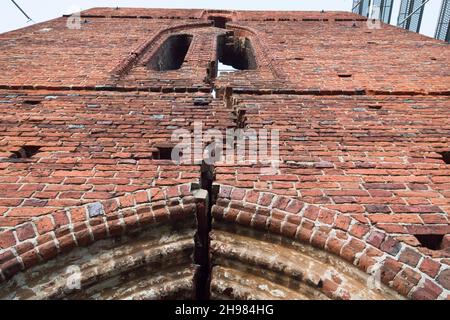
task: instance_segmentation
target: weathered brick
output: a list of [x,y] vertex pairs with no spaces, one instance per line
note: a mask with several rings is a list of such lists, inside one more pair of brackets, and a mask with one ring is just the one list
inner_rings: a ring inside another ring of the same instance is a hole
[[441,266],[442,265],[438,262],[426,257],[427,258],[424,258],[419,267],[421,271],[425,272],[428,275],[432,278],[435,278]]
[[33,249],[34,247],[32,241],[27,241],[19,243],[14,247],[17,253],[18,254],[20,255]]
[[[75,236],[78,246],[87,246],[91,244],[93,242],[91,238],[89,230],[85,228],[83,228],[83,229],[77,232],[75,232]],[[112,221],[114,222],[108,222],[108,228],[110,225],[115,225],[116,221]],[[111,233],[111,229],[113,229],[114,228],[110,228],[110,231],[111,234],[116,234],[112,232]]]
[[27,223],[27,224],[21,226],[17,228],[16,232],[19,240],[22,241],[35,237],[36,235],[33,225],[31,223]]
[[85,221],[87,217],[86,212],[86,207],[82,206],[83,207],[74,208],[70,210],[70,215],[72,223],[80,222]]
[[308,206],[305,210],[303,216],[311,220],[315,220],[318,218],[320,211],[320,209],[314,206]]
[[273,207],[278,209],[281,210],[285,210],[290,201],[291,200],[287,197],[281,196],[276,196],[273,206]]
[[391,258],[386,258],[381,268],[381,279],[384,284],[389,284],[389,282],[393,280],[398,273],[402,268],[402,264],[399,262]]
[[336,214],[333,212],[328,210],[322,209],[321,209],[318,216],[318,221],[325,224],[332,225]]
[[0,269],[1,269],[4,276],[8,279],[12,277],[20,271],[22,267],[20,263],[17,259],[18,258],[13,258],[15,259],[9,260],[1,265],[0,264]]
[[248,190],[245,199],[245,201],[251,203],[256,204],[258,203],[259,193],[255,191],[251,190]]
[[47,242],[37,247],[40,256],[45,260],[47,261],[55,257],[58,253],[57,247],[53,241],[49,241],[51,242]]
[[372,213],[391,213],[391,211],[388,205],[366,205],[365,207],[367,212]]
[[407,296],[413,287],[417,285],[419,282],[420,278],[421,278],[419,274],[413,270],[409,268],[406,268],[398,274],[395,278],[393,282],[393,287],[400,293],[405,296]]
[[76,247],[76,245],[75,240],[74,240],[72,235],[70,234],[59,238],[58,237],[59,248],[62,253],[68,252],[74,248]]
[[103,204],[99,202],[95,202],[97,203],[88,204],[87,207],[87,211],[89,218],[93,218],[104,215],[105,213],[103,206]]
[[399,261],[406,263],[411,266],[414,267],[416,267],[418,263],[422,256],[421,255],[421,254],[407,247],[401,254],[399,258]]
[[20,255],[20,256],[25,268],[30,268],[36,265],[40,262],[40,259],[36,251],[34,250],[30,250]]
[[59,211],[54,213],[53,214],[53,219],[55,223],[55,227],[58,228],[65,225],[69,224],[69,220],[65,212],[63,211]]
[[1,253],[0,254],[0,265],[1,265],[6,262],[10,260],[15,258],[15,256],[10,249]]
[[280,234],[281,233],[282,221],[274,218],[270,218],[268,222],[269,222],[269,231],[276,234]]
[[14,235],[12,231],[2,231],[4,232],[0,232],[0,248],[4,249],[15,245],[16,243],[16,241]]
[[126,208],[134,206],[134,202],[135,200],[133,196],[131,195],[127,195],[125,196],[119,197],[120,208]]
[[168,208],[159,208],[161,209],[151,210],[153,211],[153,215],[156,223],[161,222],[169,219],[169,213],[167,209]]
[[231,194],[232,188],[228,186],[220,186],[220,188],[219,197],[224,198],[230,198]]
[[396,255],[400,250],[401,249],[401,245],[399,241],[392,237],[386,237],[380,247],[381,250],[392,255]]
[[437,278],[438,283],[445,288],[445,289],[450,290],[450,268],[448,268],[443,270],[439,273],[439,274]]
[[284,222],[283,224],[282,222],[281,233],[281,234],[285,236],[290,238],[294,238],[297,230],[298,225],[297,224],[293,224],[288,222]]
[[41,218],[35,222],[38,233],[41,234],[41,235],[54,229],[54,224],[51,218],[49,217],[43,217]]
[[245,196],[245,192],[247,192],[243,189],[234,188],[231,193],[230,199],[231,198],[233,200],[243,200]]
[[382,244],[385,237],[385,234],[382,233],[377,231],[371,231],[367,239],[366,238],[367,243],[368,243],[377,248],[380,248],[381,244]]
[[295,214],[300,213],[304,205],[305,204],[297,200],[291,200],[291,201],[288,205],[285,210],[288,212]]
[[313,246],[320,248],[324,248],[329,235],[329,229],[324,229],[320,228],[320,229],[313,233],[313,235],[310,241]]
[[356,223],[352,225],[349,231],[350,234],[360,239],[362,238],[369,232],[370,228],[366,225],[360,223]]
[[104,224],[100,224],[93,227],[92,228],[92,233],[95,241],[97,241],[103,239],[107,237],[107,232],[106,225]]
[[263,193],[259,200],[258,204],[262,206],[266,206],[266,207],[270,205],[274,197],[274,195],[266,193]]
[[344,246],[341,251],[341,256],[348,261],[353,262],[355,258],[356,254],[362,252],[365,246],[363,242],[360,241],[355,239],[352,239],[348,244],[344,245]]
[[333,253],[337,255],[340,255],[341,250],[343,246],[345,243],[346,242],[342,240],[337,238],[331,237],[333,238],[329,238],[326,244],[328,249]]
[[416,289],[412,294],[412,298],[418,300],[433,300],[439,297],[443,290],[441,288],[431,281],[427,279],[426,278],[424,284]]

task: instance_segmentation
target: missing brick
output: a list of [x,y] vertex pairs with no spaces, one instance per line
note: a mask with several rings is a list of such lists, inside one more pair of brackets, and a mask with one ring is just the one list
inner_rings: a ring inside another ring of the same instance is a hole
[[155,151],[152,153],[153,159],[158,160],[172,160],[172,154],[173,148],[171,147],[157,147],[157,151]]
[[443,245],[443,241],[444,235],[432,234],[422,234],[418,235],[414,235],[419,242],[420,242],[421,246],[427,248],[431,250],[435,250],[435,251],[444,249]]
[[368,108],[374,110],[378,110],[382,109],[382,105],[369,105]]
[[205,106],[209,105],[211,101],[207,98],[201,97],[196,97],[198,98],[194,98],[194,106]]
[[440,152],[438,153],[442,156],[442,160],[447,164],[450,164],[450,151],[442,151],[444,152]]
[[209,15],[208,20],[213,21],[213,26],[217,28],[226,29],[226,24],[231,21],[230,19],[225,17],[219,16],[210,16]]
[[23,100],[23,105],[39,105],[41,102],[41,100],[25,100],[24,102]]
[[9,157],[12,159],[23,159],[30,158],[39,153],[41,148],[40,146],[24,146],[19,149],[20,150],[14,151],[12,151],[12,155]]
[[351,78],[352,76],[352,74],[338,74],[338,77],[343,78]]

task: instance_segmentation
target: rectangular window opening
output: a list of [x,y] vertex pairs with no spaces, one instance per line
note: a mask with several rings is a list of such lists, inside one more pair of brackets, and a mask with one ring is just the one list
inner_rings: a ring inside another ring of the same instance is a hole
[[172,160],[172,154],[173,148],[171,147],[157,147],[158,150],[153,152],[153,159],[158,160]]
[[250,38],[235,36],[233,32],[230,32],[225,35],[218,36],[218,73],[231,72],[239,70],[257,70],[257,63],[252,44]]
[[166,39],[162,45],[158,49],[146,66],[149,68],[156,71],[164,71],[177,70],[181,68],[184,62],[186,56],[189,50],[193,38],[191,35],[183,34],[173,35]]

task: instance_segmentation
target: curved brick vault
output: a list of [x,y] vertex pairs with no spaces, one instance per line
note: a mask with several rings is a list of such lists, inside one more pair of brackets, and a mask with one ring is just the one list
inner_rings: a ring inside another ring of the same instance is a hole
[[[38,299],[49,298],[111,298],[116,299],[195,298],[194,281],[198,267],[194,264],[195,238],[197,230],[197,199],[192,195],[190,184],[161,189],[155,188],[96,203],[48,214],[2,234],[2,246],[10,246],[1,256],[1,275],[3,280],[10,280],[1,287],[0,294],[2,298]],[[79,281],[80,286],[74,285],[70,285],[74,281]],[[70,270],[75,267],[79,275]]]
[[[447,44],[383,24],[381,29],[367,29],[364,18],[350,13],[324,12],[265,12],[206,10],[94,9],[83,12],[81,29],[67,29],[65,17],[1,35],[0,117],[0,299],[439,299],[450,299],[450,225],[448,220],[450,188],[448,154],[450,150],[449,67],[450,52]],[[200,165],[177,165],[161,157],[162,148],[172,147],[171,134],[175,129],[193,130],[195,120],[202,120],[203,128],[224,131],[229,128],[280,129],[280,165],[275,174],[261,174],[262,166],[249,163],[234,165],[217,162],[211,169]],[[257,67],[217,77],[218,37],[225,34],[250,40]],[[148,63],[168,37],[180,34],[193,36],[181,69],[159,72],[148,68]]]

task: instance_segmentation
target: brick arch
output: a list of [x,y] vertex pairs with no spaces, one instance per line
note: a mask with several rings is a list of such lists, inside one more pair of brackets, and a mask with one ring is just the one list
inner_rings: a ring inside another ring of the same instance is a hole
[[[38,298],[92,298],[99,294],[102,298],[157,298],[176,297],[193,298],[195,294],[194,280],[197,270],[193,260],[197,219],[196,215],[198,202],[193,195],[190,184],[164,188],[154,188],[103,201],[52,213],[0,233],[0,297],[29,299]],[[73,266],[80,270],[82,291],[67,289],[66,285],[71,275],[67,268]],[[127,295],[126,286],[135,283],[144,278],[151,291],[140,292],[137,287],[135,291]],[[117,286],[108,294],[107,289],[113,288],[114,279],[122,279],[121,285]]]
[[[428,257],[376,228],[364,225],[352,217],[302,202],[297,199],[274,194],[216,184],[217,192],[212,210],[213,224],[211,235],[210,253],[212,258],[211,291],[213,298],[279,298],[280,292],[290,298],[359,299],[400,298],[395,292],[408,299],[439,299],[448,297],[448,267]],[[167,188],[153,188],[105,201],[54,212],[0,233],[0,297],[45,298],[92,298],[99,294],[104,298],[138,298],[193,297],[196,290],[194,281],[199,271],[189,258],[194,254],[194,237],[200,204],[205,203],[196,199],[192,191],[197,185],[186,184]],[[80,266],[83,293],[64,289],[69,276],[66,268],[71,265]],[[142,292],[136,291],[127,296],[123,289],[139,280],[139,270],[145,271],[149,291]],[[124,274],[137,275],[123,278],[122,285],[114,287],[114,295],[96,291],[96,287],[103,287]],[[380,288],[373,289],[366,284],[378,274],[382,283]],[[179,257],[182,269],[174,269],[170,259],[174,256]],[[154,282],[158,275],[166,279],[159,283]],[[237,281],[238,277],[248,279],[244,284]],[[28,281],[27,290],[20,289]],[[53,278],[44,277],[50,271]],[[180,275],[175,280],[170,274]],[[178,238],[171,242],[174,233]],[[156,270],[168,270],[160,274]]]
[[236,32],[240,35],[248,36],[250,38],[254,45],[255,50],[255,54],[258,58],[259,64],[267,66],[275,78],[281,78],[282,75],[275,66],[275,58],[269,53],[271,52],[266,46],[262,40],[260,39],[258,30],[247,26],[242,25],[236,22],[232,22],[227,24],[227,28]]
[[274,299],[307,300],[350,299],[359,300],[402,299],[402,296],[386,286],[375,283],[376,278],[361,271],[356,267],[347,263],[342,263],[342,260],[329,253],[298,242],[288,241],[277,235],[270,235],[229,224],[216,224],[212,235],[211,250],[213,258],[213,266],[211,288],[212,299],[254,299],[261,300]]
[[[278,244],[288,241],[289,245],[283,247],[289,247],[293,244],[307,245],[328,255],[336,257],[350,268],[356,267],[361,271],[370,275],[379,274],[382,285],[396,291],[403,297],[414,299],[438,299],[447,298],[449,294],[446,281],[447,265],[431,259],[423,253],[380,230],[373,226],[365,225],[353,217],[306,203],[294,198],[263,192],[216,184],[217,200],[212,210],[214,232],[221,229],[233,233],[236,226],[252,233],[250,238],[259,238],[262,247],[268,237],[280,237],[274,242]],[[328,287],[336,289],[327,293],[329,298],[352,298],[351,291],[344,292],[336,282]],[[322,282],[330,280],[324,271]],[[247,255],[243,253],[233,258],[238,260]],[[240,247],[228,244],[231,251]],[[433,273],[428,269],[433,264]],[[216,247],[213,242],[212,248]]]
[[[153,37],[142,43],[138,47],[131,51],[129,55],[123,58],[110,72],[110,76],[108,82],[109,85],[114,86],[121,85],[120,80],[127,76],[134,67],[138,66],[141,62],[149,61],[156,50],[155,48],[171,35],[178,32],[184,32],[188,33],[188,31],[194,29],[212,27],[210,19],[206,21],[198,21],[191,23],[179,24],[171,27],[163,28],[156,33]],[[257,30],[237,23],[233,14],[229,14],[226,18],[231,20],[226,25],[227,30],[235,31],[238,35],[247,36],[252,42],[258,64],[260,68],[266,69],[274,80],[282,79],[284,77],[275,66],[275,58],[269,54],[270,50],[266,47],[263,41],[259,38],[259,34]],[[207,19],[209,13],[205,11],[205,15],[202,19]],[[223,32],[217,32],[217,35],[220,35]],[[222,16],[222,13],[217,16]]]
[[127,73],[140,59],[145,59],[144,55],[149,52],[153,46],[172,33],[198,28],[208,27],[212,26],[210,22],[195,22],[191,23],[179,24],[171,27],[163,28],[156,33],[153,37],[142,43],[138,47],[131,51],[129,55],[121,60],[110,72],[112,79],[115,80],[121,77]]

